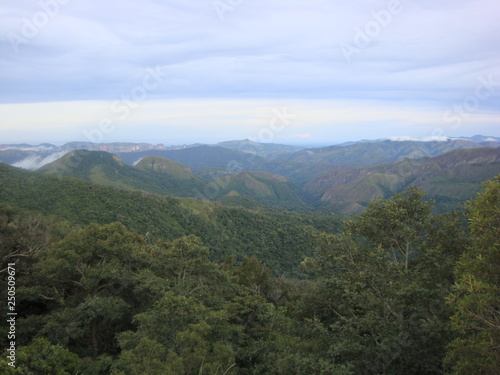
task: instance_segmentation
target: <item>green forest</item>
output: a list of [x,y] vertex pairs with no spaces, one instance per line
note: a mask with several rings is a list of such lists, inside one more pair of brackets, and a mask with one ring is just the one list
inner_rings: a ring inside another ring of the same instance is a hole
[[[437,215],[434,203],[418,187],[412,187],[387,199],[373,199],[362,214],[343,219],[327,213],[290,212],[272,208],[252,210],[190,199],[170,198],[149,193],[119,190],[71,178],[32,173],[0,165],[0,247],[3,317],[7,321],[9,311],[15,311],[15,339],[15,355],[15,368],[6,354],[1,357],[2,374],[83,374],[87,375],[192,374],[303,374],[499,374],[500,357],[500,176],[483,184],[483,191],[459,210]],[[5,303],[10,300],[7,280],[15,280],[15,305]],[[7,324],[2,324],[0,335],[6,339],[13,332]]]

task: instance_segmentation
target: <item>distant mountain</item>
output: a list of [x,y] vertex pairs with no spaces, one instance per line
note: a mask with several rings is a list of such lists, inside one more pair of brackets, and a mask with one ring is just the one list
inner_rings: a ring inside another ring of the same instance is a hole
[[[116,142],[112,143],[73,142],[60,146],[45,143],[40,145],[19,144],[13,145],[0,145],[0,162],[26,169],[34,170],[59,158],[68,152],[82,149],[92,151],[103,151],[119,154],[127,164],[133,164],[145,156],[155,155],[165,157],[186,164],[198,172],[214,168],[224,170],[228,169],[228,163],[236,161],[242,169],[256,170],[257,169],[273,173],[286,174],[281,171],[291,170],[291,174],[285,176],[293,178],[294,167],[289,165],[282,168],[275,164],[268,167],[261,162],[275,161],[280,162],[285,160],[302,163],[296,169],[302,169],[302,166],[323,163],[325,168],[328,164],[339,166],[370,166],[382,163],[391,163],[408,157],[414,158],[439,155],[458,148],[491,147],[500,147],[500,138],[478,135],[468,138],[457,138],[446,141],[431,141],[427,142],[411,140],[398,141],[382,140],[365,140],[327,147],[304,149],[300,147],[287,145],[255,142],[247,139],[223,142],[213,146],[199,144],[172,146],[160,144]],[[224,154],[220,148],[240,154]],[[172,153],[168,151],[183,151],[191,150],[183,153]],[[258,155],[261,160],[251,158]]]
[[271,156],[275,156],[280,154],[300,151],[304,147],[293,146],[280,144],[268,143],[259,143],[246,139],[244,140],[240,140],[221,142],[217,144],[217,146],[248,153],[254,154],[265,157]]
[[26,144],[4,145],[0,145],[0,162],[31,170],[37,169],[59,158],[69,152],[77,150],[100,151],[104,151],[113,153],[120,152],[137,152],[149,150],[174,150],[191,147],[187,145],[179,146],[166,146],[162,144],[154,145],[146,143],[102,143],[80,142],[70,142],[61,146],[57,146],[50,144],[32,145]]
[[270,206],[291,209],[305,208],[306,205],[299,195],[296,188],[283,176],[273,175],[262,172],[251,172],[243,171],[235,175],[217,173],[212,177],[212,181],[206,181],[194,174],[188,166],[175,161],[158,156],[148,156],[142,159],[134,166],[127,165],[116,155],[105,152],[95,151],[79,150],[66,154],[61,158],[37,170],[44,173],[77,178],[106,186],[114,187],[126,190],[139,190],[164,195],[180,197],[192,197],[211,200],[218,200],[227,205],[240,205],[249,207]]
[[121,152],[133,152],[149,150],[157,149],[160,150],[166,150],[170,148],[162,144],[152,145],[148,143],[130,143],[124,142],[104,143],[78,142],[69,142],[62,146],[61,145],[61,149],[69,151],[78,150],[82,149],[92,151],[104,151],[112,153]]
[[483,147],[479,144],[465,140],[450,140],[446,141],[431,141],[427,142],[415,141],[392,141],[388,140],[379,142],[365,143],[359,143],[348,146],[334,146],[300,151],[293,154],[282,157],[282,159],[313,163],[321,162],[347,166],[353,166],[364,167],[397,162],[408,158],[415,159],[424,157],[441,155],[456,149],[476,148]]
[[471,198],[480,190],[482,182],[500,174],[500,149],[484,148],[455,150],[443,155],[415,160],[408,160],[390,165],[380,165],[372,167],[333,171],[320,176],[306,186],[305,191],[314,199],[324,202],[349,203],[348,210],[353,209],[352,202],[356,203],[355,212],[350,212],[343,209],[343,213],[356,213],[370,200],[379,197],[387,197],[412,185],[419,187],[442,203],[441,207],[450,206],[461,203]]
[[500,143],[500,137],[487,136],[479,135],[474,135],[476,136],[468,137],[456,137],[456,139],[459,139],[471,141],[477,143],[483,143],[487,142],[487,143],[491,142]]
[[157,156],[149,156],[140,160],[140,162],[135,165],[135,168],[148,172],[153,172],[165,174],[172,176],[179,179],[191,179],[196,176],[191,172],[189,167],[181,163],[176,162],[169,159]]
[[221,202],[230,205],[238,205],[249,206],[251,201],[260,204],[289,209],[302,209],[308,206],[302,199],[298,190],[286,177],[260,172],[253,172],[243,171],[236,175],[228,176],[221,176],[216,178],[207,185],[207,192]]
[[226,148],[215,146],[202,145],[178,150],[155,150],[136,152],[121,152],[115,153],[128,164],[133,164],[148,156],[161,156],[184,164],[188,166],[197,173],[209,170],[214,170],[231,171],[231,173],[236,173],[242,170],[254,170],[254,166],[262,164],[265,160],[259,156]]
[[[114,154],[102,151],[79,150],[68,152],[62,151],[45,154],[31,155],[29,160],[35,165],[41,162],[38,158],[51,162],[37,170],[44,173],[77,178],[103,185],[128,190],[135,190],[163,195],[213,200],[226,205],[254,208],[268,206],[289,209],[318,208],[328,206],[338,213],[349,214],[361,212],[369,200],[378,197],[387,197],[412,185],[420,187],[438,200],[443,209],[457,206],[473,196],[480,187],[480,183],[500,173],[499,148],[481,148],[479,144],[466,140],[456,139],[443,142],[383,141],[305,150],[265,157],[224,147],[203,145],[175,150],[162,150],[152,149]],[[33,152],[29,145],[23,145],[22,149],[4,148],[4,152]],[[54,150],[54,145],[37,146],[41,151]],[[117,148],[128,148],[130,144],[115,144]],[[79,147],[76,143],[67,147]]]
[[57,160],[44,166],[36,171],[50,174],[78,178],[106,186],[116,187],[126,190],[138,190],[165,195],[181,197],[196,197],[206,184],[204,180],[192,173],[188,167],[179,163],[157,157],[147,157],[135,167],[127,165],[116,155],[105,152],[97,151],[78,150],[69,153]]

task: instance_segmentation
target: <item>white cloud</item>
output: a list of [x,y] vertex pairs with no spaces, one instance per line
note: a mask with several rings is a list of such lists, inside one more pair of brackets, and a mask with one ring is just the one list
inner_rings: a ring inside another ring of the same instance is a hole
[[[0,105],[3,121],[0,125],[0,137],[3,143],[36,143],[47,142],[60,144],[70,141],[112,142],[119,141],[173,144],[212,143],[233,139],[257,138],[272,129],[273,142],[286,142],[296,140],[298,135],[310,135],[307,140],[312,142],[335,143],[363,139],[387,138],[399,133],[411,138],[437,139],[444,137],[471,136],[476,134],[497,135],[500,114],[473,114],[463,121],[459,128],[443,120],[443,110],[439,108],[427,108],[414,104],[345,100],[251,99],[178,99],[174,100],[153,100],[141,103],[130,109],[128,116],[122,119],[121,113],[112,112],[110,101],[88,101]],[[282,126],[275,121],[275,111],[283,111],[283,107],[293,118]],[[104,119],[112,122],[102,127]]]
[[80,139],[83,128],[95,127],[104,116],[109,116],[109,104],[125,95],[140,82],[147,67],[164,66],[170,76],[120,127],[113,137],[142,137],[145,127],[172,127],[181,133],[187,128],[192,134],[215,138],[214,132],[218,132],[222,140],[244,133],[252,135],[268,122],[266,111],[277,103],[294,106],[304,128],[280,135],[288,138],[300,132],[309,132],[305,124],[315,127],[323,137],[350,140],[372,135],[404,134],[413,137],[432,136],[434,127],[444,128],[444,135],[474,134],[486,129],[486,123],[498,122],[500,89],[480,103],[480,108],[462,122],[461,129],[449,129],[449,124],[443,124],[442,113],[474,92],[479,77],[493,72],[500,63],[500,57],[493,46],[499,45],[498,11],[500,6],[497,0],[461,0],[446,2],[402,0],[403,12],[392,16],[388,25],[347,63],[339,48],[342,43],[352,43],[358,28],[362,29],[374,18],[373,13],[387,8],[388,1],[348,2],[341,0],[247,0],[236,3],[221,22],[210,1],[147,0],[71,1],[28,43],[22,45],[18,54],[12,52],[6,34],[20,31],[24,17],[30,19],[40,8],[40,3],[20,0],[0,6],[0,45],[5,52],[0,57],[0,103],[39,103],[35,107],[19,104],[16,115],[10,110],[2,114],[1,139],[35,136],[42,140],[61,140]]
[[296,137],[303,139],[311,138],[312,135],[309,133],[300,133],[302,134],[297,134]]
[[65,155],[68,151],[62,151],[60,152],[54,153],[47,156],[30,156],[20,161],[13,164],[13,166],[25,169],[31,170],[35,170],[60,158]]
[[418,138],[414,137],[404,136],[392,136],[388,138],[390,139],[388,140],[395,141],[416,141],[427,142],[432,141],[445,142],[449,140],[451,138],[444,136],[431,136]]

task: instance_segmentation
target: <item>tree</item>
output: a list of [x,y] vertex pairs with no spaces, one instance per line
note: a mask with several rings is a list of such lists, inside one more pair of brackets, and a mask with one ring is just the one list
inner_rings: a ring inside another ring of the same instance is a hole
[[134,298],[135,275],[138,269],[148,264],[143,260],[147,245],[142,237],[129,231],[120,223],[101,226],[93,224],[83,229],[71,232],[62,240],[54,244],[41,253],[39,261],[34,267],[35,284],[20,291],[34,303],[43,304],[49,313],[43,316],[43,324],[38,333],[47,337],[53,342],[70,348],[83,357],[88,356],[96,359],[100,354],[116,352],[115,334],[129,327],[131,318],[135,310],[140,307],[139,300]]
[[346,224],[344,232],[339,235],[324,234],[317,239],[317,252],[315,256],[304,261],[302,266],[320,276],[316,292],[305,298],[304,309],[310,309],[309,318],[317,318],[330,335],[329,360],[333,363],[353,366],[354,373],[373,374],[435,374],[441,371],[444,348],[451,339],[448,327],[449,312],[445,304],[445,299],[451,280],[453,263],[449,261],[457,251],[449,242],[460,247],[465,243],[466,234],[457,218],[452,216],[432,216],[432,203],[424,200],[422,192],[414,187],[388,200],[379,199],[372,202],[364,213]]
[[78,356],[60,345],[53,345],[45,338],[36,338],[30,345],[19,348],[17,358],[18,364],[16,369],[12,374],[35,375],[39,374],[56,375],[69,375],[75,373],[78,365]]
[[500,176],[484,184],[484,191],[469,205],[469,221],[473,239],[470,249],[462,255],[456,266],[456,282],[449,298],[449,302],[455,312],[451,319],[453,328],[459,335],[450,346],[447,355],[447,362],[453,374],[499,374],[500,352],[500,180]]

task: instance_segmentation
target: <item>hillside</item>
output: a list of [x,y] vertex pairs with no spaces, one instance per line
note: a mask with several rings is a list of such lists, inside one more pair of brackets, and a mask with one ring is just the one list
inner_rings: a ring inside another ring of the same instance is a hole
[[379,142],[359,143],[347,146],[334,146],[322,148],[304,150],[282,158],[285,159],[313,163],[328,163],[346,166],[351,166],[366,167],[397,162],[408,158],[415,159],[424,157],[441,155],[456,149],[462,149],[479,148],[483,146],[468,140],[454,140],[450,139],[447,141],[431,141],[427,142],[413,141],[392,141],[388,140]]
[[302,147],[271,143],[260,143],[247,139],[243,140],[227,141],[218,143],[217,146],[239,151],[254,154],[265,157],[270,157],[288,153],[300,151],[304,148]]
[[205,182],[200,178],[193,174],[187,166],[159,157],[145,159],[136,167],[128,166],[117,156],[106,152],[79,150],[66,154],[61,158],[40,168],[38,172],[82,179],[102,185],[120,188],[126,190],[138,190],[165,195],[184,197],[196,197],[198,191],[203,189]]
[[320,231],[335,232],[339,227],[339,221],[330,215],[288,213],[276,210],[267,210],[260,212],[254,212],[241,208],[225,207],[215,203],[186,199],[171,198],[148,193],[129,191],[102,186],[78,179],[26,171],[0,163],[0,203],[48,215],[80,225],[95,223],[104,224],[120,221],[130,230],[168,241],[190,234],[198,235],[210,249],[212,258],[221,261],[233,253],[239,257],[256,255],[278,273],[297,273],[297,266],[304,256],[311,253],[314,246],[312,242],[312,234]]
[[158,156],[170,159],[179,162],[188,166],[196,173],[212,169],[228,171],[244,170],[252,170],[254,165],[260,164],[265,160],[258,156],[246,153],[221,147],[204,145],[177,150],[155,150],[136,152],[120,152],[116,153],[126,164],[133,164],[145,157],[150,156]]
[[159,156],[148,156],[142,159],[134,166],[126,165],[118,156],[104,152],[80,150],[65,155],[61,158],[39,169],[39,172],[77,178],[103,185],[128,190],[137,190],[159,194],[180,197],[191,197],[219,201],[227,205],[249,207],[260,207],[269,206],[290,209],[305,209],[307,205],[300,196],[298,189],[284,177],[261,172],[251,172],[243,171],[235,175],[223,171],[213,170],[202,174],[205,180],[194,174],[188,166]]
[[[302,209],[307,207],[307,204],[301,199],[299,189],[285,177],[262,172],[253,172],[243,171],[236,175],[216,177],[208,186],[209,190],[215,199],[227,204],[239,204],[241,197],[252,200],[260,204],[290,209]],[[241,205],[250,204],[244,199]]]
[[186,180],[192,179],[197,177],[191,172],[191,170],[189,167],[181,163],[176,162],[169,159],[157,156],[148,156],[138,162],[135,166],[137,169],[148,172],[154,172],[168,175],[176,178],[180,180]]
[[[456,208],[479,191],[481,183],[500,173],[499,162],[500,149],[486,148],[469,149],[455,150],[440,156],[406,160],[392,164],[383,164],[371,167],[357,168],[321,163],[309,167],[307,162],[293,161],[275,161],[262,164],[262,169],[287,171],[295,180],[280,174],[259,171],[206,169],[197,176],[184,164],[158,156],[148,156],[142,159],[134,166],[127,165],[118,156],[104,152],[80,150],[65,155],[61,158],[43,167],[39,171],[45,173],[77,178],[103,185],[128,190],[135,190],[177,197],[190,197],[207,200],[218,201],[224,205],[251,208],[275,207],[283,209],[299,210],[316,207],[320,209],[326,205],[336,213],[349,215],[362,212],[369,201],[378,197],[386,198],[411,186],[418,186],[437,200],[439,211]],[[187,150],[180,150],[193,157]]]
[[[337,204],[341,202],[354,202],[363,207],[369,200],[379,197],[387,197],[410,186],[417,186],[442,203],[442,207],[457,205],[474,196],[481,188],[481,183],[494,177],[500,173],[500,149],[479,148],[477,149],[455,150],[443,155],[434,157],[414,160],[408,160],[390,165],[380,165],[374,167],[332,171],[317,178],[305,187],[306,192],[316,199]],[[359,206],[352,212],[348,211],[353,208],[351,206],[343,213],[353,213],[359,211]]]

